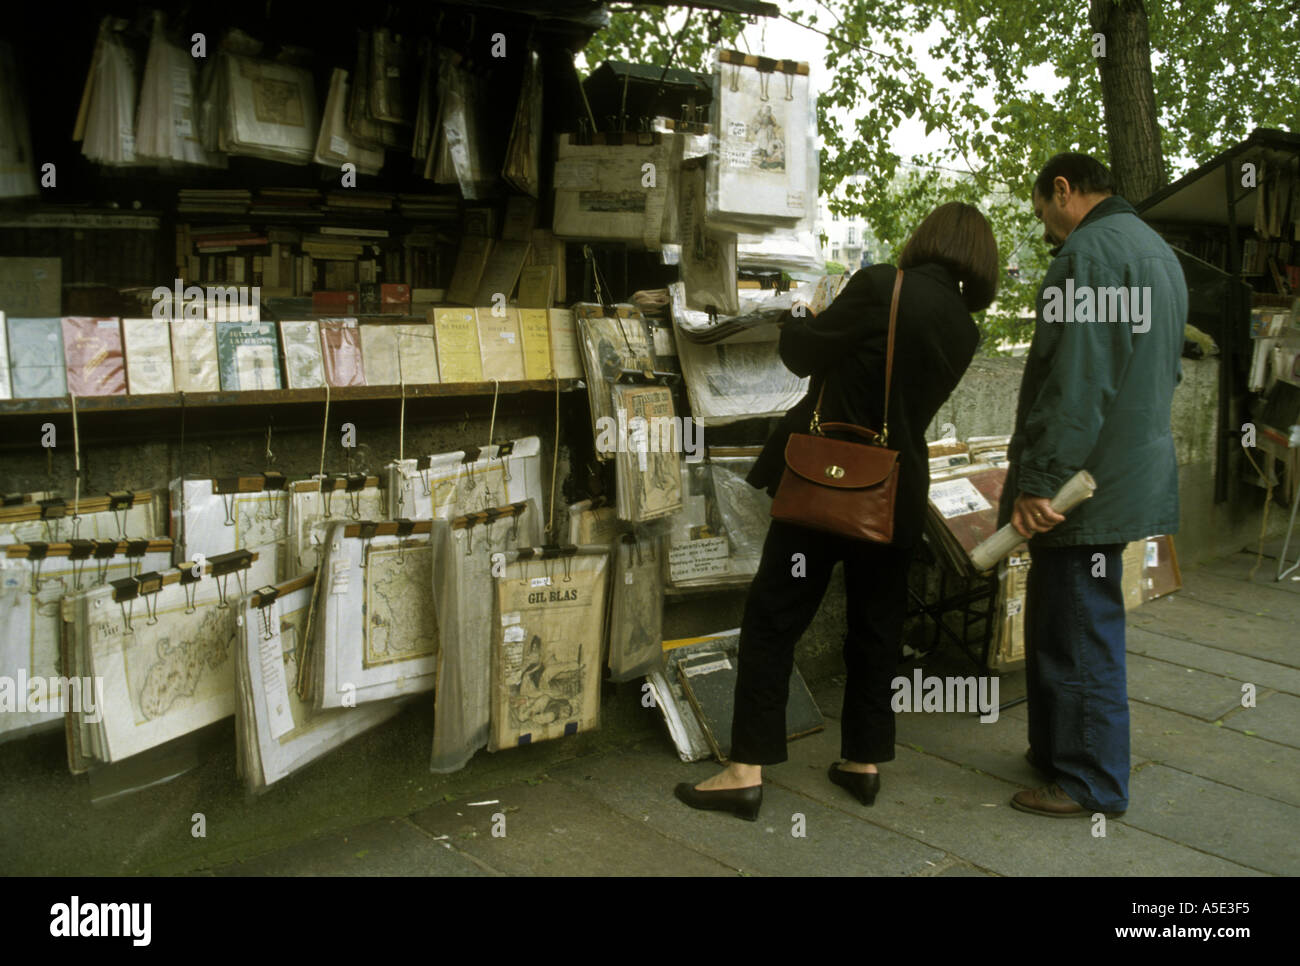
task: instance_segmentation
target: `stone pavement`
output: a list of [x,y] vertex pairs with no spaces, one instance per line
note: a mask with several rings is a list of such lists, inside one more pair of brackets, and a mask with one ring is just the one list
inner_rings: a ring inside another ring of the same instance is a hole
[[[718,765],[679,761],[654,711],[641,708],[632,684],[605,698],[603,731],[494,755],[481,754],[458,776],[432,776],[425,770],[430,732],[427,709],[407,713],[256,799],[233,793],[227,753],[166,785],[92,808],[73,781],[43,763],[50,750],[21,753],[0,746],[0,814],[6,814],[8,871],[175,872],[208,875],[892,875],[919,876],[1038,875],[1296,875],[1300,864],[1300,581],[1272,582],[1273,561],[1266,558],[1253,582],[1245,580],[1255,557],[1242,553],[1184,573],[1184,590],[1129,614],[1129,673],[1133,772],[1130,809],[1097,836],[1089,819],[1055,820],[1014,812],[1007,802],[1018,788],[1040,784],[1025,762],[1025,706],[1009,707],[996,722],[983,724],[972,714],[900,713],[898,758],[882,767],[882,790],[874,808],[865,808],[825,778],[826,765],[838,757],[839,686],[833,680],[813,690],[828,718],[825,731],[791,743],[789,762],[767,769],[762,813],[757,823],[689,809],[671,797],[674,783],[706,778]],[[925,674],[968,674],[972,666],[956,653],[927,657]],[[188,836],[191,809],[208,815],[208,839]],[[1022,672],[1002,678],[1003,703],[1024,692]],[[45,773],[16,793],[10,781],[21,768]],[[1255,686],[1255,708],[1242,707],[1243,683]]]

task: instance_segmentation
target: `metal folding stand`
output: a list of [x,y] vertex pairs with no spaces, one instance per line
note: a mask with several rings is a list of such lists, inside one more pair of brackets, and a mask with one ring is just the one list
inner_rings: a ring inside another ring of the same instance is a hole
[[1300,505],[1300,432],[1296,432],[1300,427],[1293,427],[1292,436],[1288,439],[1287,462],[1287,484],[1291,502],[1291,509],[1289,521],[1284,540],[1278,559],[1276,580],[1281,581],[1300,567],[1300,553],[1291,565],[1286,567],[1287,553],[1295,528],[1297,516],[1297,509]]
[[[937,649],[944,637],[955,643],[965,656],[982,672],[986,670],[992,639],[994,606],[998,585],[997,577],[967,577],[952,574],[940,564],[940,585],[938,599],[929,603],[910,586],[908,592],[915,605],[907,613],[908,617],[920,615],[929,618],[934,625],[932,650]],[[947,624],[943,617],[954,612],[959,614],[961,622],[960,634]],[[987,600],[986,607],[980,608],[975,605]]]
[[[931,651],[938,648],[944,636],[953,642],[981,673],[987,673],[990,651],[992,646],[995,612],[999,583],[996,573],[988,576],[969,576],[953,574],[926,543],[932,562],[939,568],[940,580],[938,599],[929,603],[909,585],[908,594],[915,605],[907,611],[907,617],[922,616],[930,619],[935,626]],[[955,612],[960,615],[961,629],[960,634],[944,620],[944,616]],[[1002,711],[1024,702],[1026,697],[1018,697],[999,706]],[[976,606],[985,601],[984,607]]]

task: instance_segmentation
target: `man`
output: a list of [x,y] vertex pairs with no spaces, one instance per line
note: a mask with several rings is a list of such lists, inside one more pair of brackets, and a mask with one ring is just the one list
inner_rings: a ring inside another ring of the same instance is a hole
[[[1032,561],[1026,600],[1026,645],[1030,762],[1052,784],[1016,794],[1010,804],[1022,811],[1056,817],[1122,814],[1127,808],[1130,764],[1121,555],[1125,543],[1156,534],[1175,534],[1179,522],[1177,465],[1171,430],[1171,396],[1181,377],[1180,353],[1187,310],[1187,289],[1179,263],[1167,245],[1114,190],[1110,174],[1102,164],[1083,154],[1059,154],[1050,160],[1034,182],[1033,205],[1054,255],[1039,293],[1036,326],[1023,377],[1000,517],[1028,538]],[[1078,470],[1087,470],[1097,482],[1096,494],[1065,517],[1051,510],[1050,498]]]

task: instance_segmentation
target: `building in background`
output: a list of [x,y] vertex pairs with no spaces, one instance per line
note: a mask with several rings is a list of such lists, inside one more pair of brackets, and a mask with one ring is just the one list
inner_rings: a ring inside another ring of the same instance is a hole
[[[866,173],[858,172],[846,178],[837,188],[833,196],[820,198],[819,224],[823,236],[822,253],[823,257],[844,266],[846,272],[850,274],[885,258],[886,247],[877,240],[865,218],[859,213],[836,214],[832,212],[829,203],[832,197],[841,200],[847,199],[858,193],[866,181]],[[850,186],[854,186],[857,190],[850,192]]]

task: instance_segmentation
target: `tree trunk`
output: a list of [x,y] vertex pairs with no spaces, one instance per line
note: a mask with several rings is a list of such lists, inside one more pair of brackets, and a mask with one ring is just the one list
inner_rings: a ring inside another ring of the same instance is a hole
[[1097,56],[1112,171],[1117,193],[1136,205],[1166,184],[1166,168],[1163,158],[1151,67],[1148,21],[1144,0],[1090,0],[1090,23],[1093,31],[1105,36],[1105,56]]

